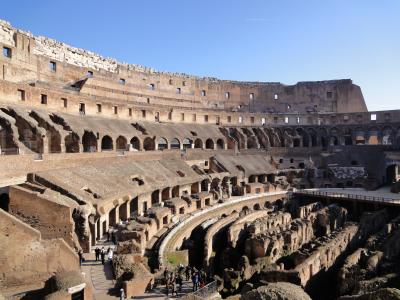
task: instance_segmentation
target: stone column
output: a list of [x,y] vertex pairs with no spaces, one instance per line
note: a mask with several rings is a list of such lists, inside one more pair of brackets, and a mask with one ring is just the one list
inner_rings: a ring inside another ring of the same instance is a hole
[[115,208],[115,223],[118,224],[120,220],[119,210],[120,206],[121,205],[117,205]]
[[49,140],[47,136],[43,136],[42,139],[43,137],[43,154],[48,154],[49,152]]

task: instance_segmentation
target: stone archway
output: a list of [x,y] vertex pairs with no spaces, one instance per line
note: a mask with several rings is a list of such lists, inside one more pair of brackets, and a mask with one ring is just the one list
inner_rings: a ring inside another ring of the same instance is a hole
[[203,141],[201,139],[197,138],[195,141],[194,146],[194,148],[201,149],[203,148]]
[[111,137],[107,135],[104,135],[101,142],[101,150],[104,151],[109,151],[113,150],[113,141]]
[[217,142],[217,149],[221,150],[224,149],[225,145],[224,140],[222,139],[218,139]]
[[133,149],[134,149],[138,151],[140,151],[141,147],[140,146],[140,142],[139,138],[135,137],[134,137],[130,140],[130,144],[132,148]]
[[116,141],[116,150],[119,151],[126,151],[127,149],[127,139],[123,136],[119,136]]
[[155,150],[155,144],[154,139],[150,138],[151,137],[146,137],[143,142],[143,149],[146,151],[151,151]]
[[211,139],[207,139],[206,142],[206,149],[214,149],[214,141]]
[[91,132],[85,131],[82,138],[83,150],[83,152],[97,152],[97,139],[93,132]]
[[75,133],[69,133],[65,138],[65,149],[66,153],[79,153],[79,136]]
[[158,147],[157,149],[162,151],[163,150],[168,149],[168,144],[167,139],[166,139],[162,137],[160,137],[157,143]]

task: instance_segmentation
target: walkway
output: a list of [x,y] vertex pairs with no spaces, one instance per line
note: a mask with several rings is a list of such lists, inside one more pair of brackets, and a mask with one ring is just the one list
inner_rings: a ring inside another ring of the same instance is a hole
[[152,292],[144,293],[144,294],[133,297],[133,299],[159,300],[176,299],[186,294],[192,292],[192,285],[191,281],[188,281],[184,280],[182,288],[182,291],[178,293],[178,297],[175,294],[173,297],[170,293],[169,296],[166,296],[166,290],[165,285],[155,287]]
[[367,202],[385,204],[400,206],[400,195],[395,193],[391,193],[389,187],[384,187],[374,191],[370,191],[360,188],[322,188],[306,189],[294,190],[293,193],[296,194],[315,196],[320,196],[325,197],[336,198],[362,201]]
[[[114,289],[115,282],[113,279],[112,265],[106,260],[105,265],[102,265],[101,261],[95,261],[94,248],[91,253],[84,254],[85,260],[82,266],[82,270],[91,281],[93,286],[93,298],[96,300],[111,300],[119,299],[119,295],[118,290]],[[95,246],[100,248],[104,247],[107,251],[108,248],[115,249],[115,244],[114,246],[111,242],[107,242],[101,239]]]

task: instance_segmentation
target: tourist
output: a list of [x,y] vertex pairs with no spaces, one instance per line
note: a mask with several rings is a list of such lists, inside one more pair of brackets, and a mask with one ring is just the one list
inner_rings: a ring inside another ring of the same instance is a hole
[[171,279],[171,295],[173,296],[175,292],[176,296],[178,296],[178,292],[176,286],[177,282],[176,281],[177,279],[174,275]]
[[120,290],[120,300],[125,300],[125,295],[124,290],[122,287]]
[[83,254],[82,250],[79,250],[78,253],[79,259],[79,263],[81,267],[83,260]]
[[100,258],[100,249],[97,247],[96,246],[95,253],[95,259],[97,262]]
[[186,281],[190,281],[189,280],[191,276],[190,277],[191,273],[191,269],[189,265],[188,265],[185,270],[186,280]]
[[198,287],[199,276],[197,272],[193,272],[192,276],[193,290],[194,291],[196,291]]
[[113,250],[109,249],[108,255],[108,259],[110,263],[111,264],[112,264],[113,256]]
[[[165,277],[166,292],[167,297],[169,294],[169,284],[170,286],[169,278],[167,277]],[[167,271],[167,275],[168,277],[168,273]]]
[[103,246],[100,253],[102,263],[104,266],[105,262],[105,253],[106,255],[105,250]]
[[113,244],[116,244],[115,234],[114,231],[111,231],[111,240]]
[[179,273],[179,275],[177,277],[177,283],[179,287],[179,292],[182,292],[183,278],[181,273]]
[[111,241],[110,240],[110,229],[108,229],[107,232],[107,242]]

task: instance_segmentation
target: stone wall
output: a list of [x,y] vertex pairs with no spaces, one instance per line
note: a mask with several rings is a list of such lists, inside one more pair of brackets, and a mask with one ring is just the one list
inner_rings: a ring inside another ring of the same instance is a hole
[[[280,83],[227,81],[208,77],[204,78],[175,73],[159,72],[144,66],[121,63],[115,60],[44,37],[37,37],[29,33],[14,28],[2,20],[0,26],[0,44],[10,48],[12,52],[11,58],[0,58],[0,63],[4,61],[4,68],[0,68],[3,78],[13,82],[29,81],[60,82],[67,84],[80,80],[80,97],[75,97],[71,92],[66,96],[73,105],[66,107],[59,105],[58,109],[79,112],[79,101],[94,102],[94,98],[105,106],[104,112],[96,112],[96,104],[92,113],[102,113],[113,116],[113,105],[118,105],[121,110],[127,111],[126,100],[134,104],[142,106],[150,112],[157,111],[167,116],[169,108],[183,108],[190,112],[194,108],[220,112],[225,111],[241,111],[240,114],[251,115],[246,112],[281,113],[292,114],[314,112],[346,112],[367,111],[360,88],[353,84],[351,80],[339,80],[312,82],[300,82],[294,85],[285,85]],[[214,113],[210,113],[207,118],[203,117],[196,122],[219,122]],[[242,123],[242,118],[233,113],[234,122]],[[180,120],[181,113],[177,112],[170,121]],[[197,119],[188,113],[186,121]],[[60,85],[55,89],[47,89],[46,94],[54,90],[60,90]],[[57,67],[53,69],[48,66],[51,61]],[[135,115],[140,116],[140,109],[135,111]],[[155,114],[150,117],[154,120]],[[56,102],[60,103],[58,96]]]
[[72,210],[79,207],[78,203],[71,207],[45,198],[38,192],[30,191],[22,187],[16,186],[12,186],[9,193],[10,197],[10,212],[25,223],[40,231],[42,238],[49,239],[62,238],[71,247],[76,247],[77,239],[75,235],[75,227],[74,222],[72,219]]
[[40,288],[44,286],[45,281],[58,272],[63,270],[68,271],[79,271],[79,262],[77,254],[69,247],[63,239],[42,240],[40,232],[25,224],[16,218],[0,209],[0,259],[1,263],[0,280],[0,291],[6,290],[11,294],[13,289],[18,290],[24,290],[25,287],[32,289],[32,287]]

